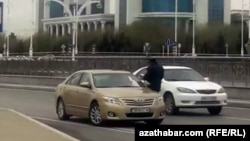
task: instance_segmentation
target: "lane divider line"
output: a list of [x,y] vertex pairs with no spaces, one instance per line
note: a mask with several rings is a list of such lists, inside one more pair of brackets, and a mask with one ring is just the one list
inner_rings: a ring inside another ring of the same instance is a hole
[[235,117],[224,116],[221,118],[231,119],[236,120],[249,121],[250,121],[250,119],[245,118]]
[[37,124],[40,126],[49,130],[62,136],[63,137],[73,141],[81,141],[77,139],[64,133],[49,126],[30,117],[23,114],[12,109],[7,109],[10,111],[24,118]]
[[20,89],[16,88],[18,89],[14,88],[10,89],[11,88],[1,88],[0,86],[0,89],[5,89],[13,91],[19,90],[17,91],[31,92],[36,92],[50,94],[55,94],[55,92],[43,90],[34,90],[24,89]]
[[82,123],[77,123],[64,121],[52,119],[47,118],[37,117],[32,116],[31,118],[38,119],[36,120],[41,120],[53,122],[58,122],[68,124],[80,126],[93,128],[100,129],[108,130],[113,131],[119,132],[123,133],[134,134],[134,130],[125,129],[124,127],[124,129],[120,128],[111,128],[101,127],[97,127],[89,125]]

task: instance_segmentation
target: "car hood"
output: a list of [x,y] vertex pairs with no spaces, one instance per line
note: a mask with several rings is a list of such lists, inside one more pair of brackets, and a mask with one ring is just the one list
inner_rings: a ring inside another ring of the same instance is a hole
[[212,82],[209,82],[205,81],[207,82],[189,81],[186,81],[182,82],[167,82],[175,86],[176,87],[180,87],[196,90],[201,89],[199,90],[206,89],[214,89],[216,90],[221,88],[221,86],[217,84]]
[[101,88],[97,89],[97,92],[104,96],[112,97],[115,98],[122,98],[139,97],[155,97],[160,96],[159,94],[151,90],[146,87],[144,88]]

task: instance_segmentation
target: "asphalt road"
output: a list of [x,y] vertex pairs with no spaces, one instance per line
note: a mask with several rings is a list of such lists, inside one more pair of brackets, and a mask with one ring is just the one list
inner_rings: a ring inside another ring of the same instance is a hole
[[[39,91],[21,90],[11,89],[0,89],[0,108],[9,108],[21,112],[38,120],[61,131],[78,139],[82,141],[96,141],[105,140],[134,141],[134,132],[132,123],[113,123],[107,127],[94,127],[88,124],[87,120],[75,118],[69,121],[58,121],[55,111],[54,97],[54,93],[45,92]],[[225,107],[221,115],[219,116],[210,116],[206,110],[207,109],[182,109],[180,114],[176,116],[167,116],[163,123],[164,124],[174,125],[181,124],[232,124],[244,124],[242,125],[250,124],[250,109],[241,108]]]

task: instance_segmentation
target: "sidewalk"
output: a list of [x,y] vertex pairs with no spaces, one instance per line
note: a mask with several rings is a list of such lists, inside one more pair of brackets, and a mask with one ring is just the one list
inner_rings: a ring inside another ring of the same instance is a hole
[[1,109],[0,107],[0,136],[2,141],[80,141],[78,140],[73,138],[48,126],[32,119],[22,114],[15,111],[6,109]]
[[[0,82],[0,88],[5,88],[18,89],[31,90],[42,91],[51,92],[55,92],[56,87],[42,86],[27,85],[11,84],[1,84]],[[228,102],[228,106],[233,107],[239,107],[246,108],[250,108],[250,100],[246,100],[234,99],[229,99]]]

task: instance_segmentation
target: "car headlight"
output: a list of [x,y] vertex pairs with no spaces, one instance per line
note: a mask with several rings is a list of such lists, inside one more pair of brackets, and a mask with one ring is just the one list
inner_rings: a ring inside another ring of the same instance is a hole
[[105,97],[103,97],[104,101],[108,103],[120,105],[122,105],[121,101],[117,98]]
[[155,103],[156,105],[164,103],[164,100],[162,95],[161,97],[159,97],[155,99]]
[[220,88],[222,89],[219,89],[218,93],[225,93],[225,89],[224,88]]
[[195,91],[187,88],[178,87],[180,88],[177,88],[178,91],[182,93],[197,93]]

